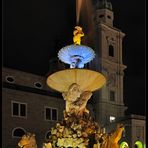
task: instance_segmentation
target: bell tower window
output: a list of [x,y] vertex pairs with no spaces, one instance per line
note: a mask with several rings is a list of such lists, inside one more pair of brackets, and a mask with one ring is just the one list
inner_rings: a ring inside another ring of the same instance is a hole
[[105,16],[102,14],[98,16],[100,17],[98,18],[103,18]]
[[111,16],[108,15],[107,18],[111,19]]
[[112,91],[111,89],[110,94],[110,101],[115,101],[115,91]]
[[109,56],[114,57],[114,47],[111,45],[109,45]]

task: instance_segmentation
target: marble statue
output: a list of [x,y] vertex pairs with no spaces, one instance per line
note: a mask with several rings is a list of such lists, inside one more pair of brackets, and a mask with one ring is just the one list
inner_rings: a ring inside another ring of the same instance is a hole
[[83,115],[84,111],[85,112],[89,113],[89,110],[86,109],[87,101],[91,98],[92,94],[92,92],[88,91],[82,91],[80,90],[80,86],[78,84],[74,83],[69,87],[69,88],[67,92],[63,92],[62,95],[64,98],[65,101],[66,99],[66,112],[70,114],[76,113],[74,114],[79,115]]

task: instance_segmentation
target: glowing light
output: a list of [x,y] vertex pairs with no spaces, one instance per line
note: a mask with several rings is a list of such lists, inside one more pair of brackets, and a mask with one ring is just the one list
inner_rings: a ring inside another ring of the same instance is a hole
[[82,4],[82,0],[76,0],[76,14],[77,20],[76,18],[77,25],[79,23],[80,13],[81,8]]
[[110,116],[110,122],[114,122],[116,118],[114,116]]
[[136,141],[135,144],[137,147],[138,148],[143,148],[143,145],[141,141]]
[[58,54],[58,58],[63,62],[70,65],[70,68],[82,68],[85,66],[83,65],[89,62],[95,57],[95,53],[94,52],[90,47],[82,45],[75,45],[73,44],[62,48],[59,52]]
[[128,143],[124,141],[120,144],[120,148],[129,148]]
[[144,148],[146,148],[146,144],[144,144]]

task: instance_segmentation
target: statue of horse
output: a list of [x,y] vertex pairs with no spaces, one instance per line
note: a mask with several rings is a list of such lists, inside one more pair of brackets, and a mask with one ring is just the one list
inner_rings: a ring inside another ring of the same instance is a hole
[[18,142],[18,146],[21,148],[37,148],[36,139],[35,138],[35,134],[27,133],[26,134],[22,136],[21,140]]
[[117,127],[115,131],[109,135],[105,143],[104,148],[119,148],[119,144],[118,143],[122,136],[122,131],[123,133],[124,128],[123,124],[117,124]]
[[101,138],[100,136],[101,142],[99,142],[96,144],[94,144],[93,148],[119,148],[119,144],[118,143],[122,136],[122,131],[123,133],[124,128],[123,124],[117,124],[117,127],[115,131],[109,134],[102,134]]

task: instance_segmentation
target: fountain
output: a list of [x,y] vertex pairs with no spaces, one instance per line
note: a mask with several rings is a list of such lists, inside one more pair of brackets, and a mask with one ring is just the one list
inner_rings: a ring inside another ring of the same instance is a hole
[[[117,128],[114,132],[110,133],[105,133],[102,127],[96,122],[95,122],[86,106],[88,101],[91,97],[94,91],[99,90],[106,83],[106,79],[103,74],[88,69],[84,69],[84,65],[94,59],[95,55],[94,51],[89,47],[81,44],[81,39],[84,35],[81,26],[76,26],[73,32],[74,37],[73,38],[73,44],[63,47],[58,53],[58,58],[63,62],[70,65],[68,69],[62,70],[54,73],[48,76],[47,81],[47,85],[51,88],[61,93],[63,97],[66,102],[65,110],[63,111],[64,117],[63,121],[59,122],[55,126],[51,128],[51,134],[46,142],[43,143],[43,148],[86,148],[119,148],[118,142],[121,138],[124,127],[122,124],[118,124]],[[28,148],[36,148],[37,146],[35,140],[35,134],[28,133],[22,137],[18,144],[19,147]],[[79,6],[77,10],[77,22],[78,24],[80,10],[81,6]],[[78,6],[82,4],[79,0]],[[29,139],[33,139],[32,141]]]
[[109,148],[108,145],[111,139],[114,144],[109,144],[113,146],[112,147],[116,148],[116,146],[121,137],[123,129],[123,125],[119,124],[116,131],[110,135],[103,132],[103,130],[99,124],[95,122],[90,113],[88,109],[86,108],[87,102],[91,97],[93,92],[101,88],[105,84],[106,80],[104,76],[100,73],[92,70],[84,69],[84,65],[92,60],[95,56],[94,50],[87,46],[81,45],[81,38],[84,34],[80,26],[76,26],[73,33],[74,35],[73,40],[74,44],[66,46],[59,51],[58,56],[61,61],[70,65],[70,69],[59,71],[50,75],[47,79],[47,83],[49,87],[59,92],[61,92],[63,97],[66,102],[66,106],[64,112],[64,118],[61,122],[56,124],[56,126],[51,129],[51,135],[49,139],[48,143],[51,143],[51,147],[61,147],[66,148],[70,147],[77,148],[97,147],[95,148],[104,147]]
[[[116,131],[108,134],[104,132],[104,131],[98,123],[94,121],[89,111],[86,107],[88,101],[91,97],[93,92],[101,88],[106,82],[106,78],[100,73],[92,70],[84,69],[84,65],[93,59],[95,56],[94,50],[89,47],[81,45],[81,38],[84,34],[80,26],[76,26],[74,32],[74,39],[73,37],[74,44],[66,46],[59,51],[58,56],[61,61],[70,65],[70,68],[56,72],[48,76],[47,81],[47,85],[51,88],[59,92],[61,92],[63,97],[66,102],[66,106],[64,112],[63,110],[64,118],[62,122],[56,123],[55,127],[50,128],[51,134],[46,142],[43,143],[43,148],[71,148],[69,147],[76,148],[118,148],[118,141],[120,140],[124,126],[118,123]],[[19,147],[28,148],[36,148],[37,146],[35,140],[35,134],[28,133],[22,137],[18,144]]]

